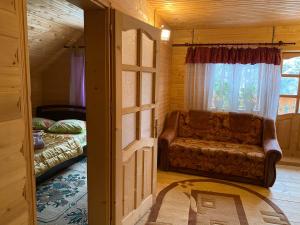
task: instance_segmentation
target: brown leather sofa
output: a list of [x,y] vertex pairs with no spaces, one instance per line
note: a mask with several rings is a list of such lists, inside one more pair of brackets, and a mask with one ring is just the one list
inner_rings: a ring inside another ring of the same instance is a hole
[[274,121],[250,114],[236,113],[225,113],[202,111],[192,111],[186,112],[178,111],[174,111],[167,116],[165,123],[164,129],[158,140],[159,154],[159,165],[162,170],[169,170],[189,173],[221,179],[227,179],[235,181],[250,183],[268,187],[274,184],[276,177],[276,163],[281,159],[282,155],[281,150],[276,137],[276,131]]

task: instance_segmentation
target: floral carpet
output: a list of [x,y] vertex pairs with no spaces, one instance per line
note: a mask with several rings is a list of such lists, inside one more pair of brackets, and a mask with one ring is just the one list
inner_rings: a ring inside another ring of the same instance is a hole
[[37,188],[36,198],[37,200],[37,219],[39,225],[87,225],[87,187],[86,158],[73,165],[51,179],[41,184]]

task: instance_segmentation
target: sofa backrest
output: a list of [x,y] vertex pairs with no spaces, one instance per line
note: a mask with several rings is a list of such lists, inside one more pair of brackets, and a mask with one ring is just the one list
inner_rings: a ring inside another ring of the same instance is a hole
[[262,144],[263,128],[263,118],[255,115],[242,113],[232,113],[200,111],[191,111],[187,112],[180,112],[178,124],[178,131],[177,136],[182,137],[196,138],[200,139],[216,141],[220,141],[244,144],[258,145],[261,146]]

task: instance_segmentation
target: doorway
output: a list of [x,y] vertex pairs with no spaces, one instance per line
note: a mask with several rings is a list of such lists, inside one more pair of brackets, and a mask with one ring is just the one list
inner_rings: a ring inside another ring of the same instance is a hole
[[[88,224],[127,224],[134,225],[152,205],[155,201],[156,195],[157,120],[156,106],[157,107],[156,89],[158,74],[157,60],[159,52],[159,45],[160,31],[131,17],[111,9],[107,6],[98,5],[88,1],[67,0],[84,10],[84,28],[85,65],[86,99],[87,152],[88,200]],[[125,81],[133,81],[136,94],[127,96],[126,91],[133,83]],[[127,50],[133,52],[134,63],[129,62],[127,56],[123,57]],[[131,44],[132,34],[136,35],[133,48],[128,48]],[[133,101],[125,98],[133,96]],[[126,105],[129,101],[132,105]]]
[[[84,19],[82,34],[76,30],[71,33],[73,37],[71,40],[61,36],[58,32],[51,32],[47,40],[59,37],[66,42],[58,44],[67,52],[73,52],[77,59],[84,51],[85,59],[85,91],[86,106],[75,106],[62,101],[64,93],[71,94],[71,81],[60,75],[66,63],[58,59],[59,66],[55,73],[47,73],[47,78],[43,85],[50,85],[41,94],[47,93],[47,97],[41,96],[48,106],[34,105],[33,112],[38,112],[38,116],[54,120],[78,119],[86,120],[86,127],[87,145],[81,146],[87,159],[82,158],[80,153],[73,157],[58,164],[59,170],[47,177],[46,182],[50,181],[50,185],[43,185],[37,192],[36,198],[39,202],[44,201],[45,204],[37,204],[37,224],[63,224],[67,223],[84,224],[110,224],[110,129],[111,125],[110,118],[110,81],[109,76],[110,70],[109,59],[110,48],[109,9],[105,6],[85,1],[76,1],[44,0],[40,1],[28,0],[29,3],[37,4],[41,9],[45,9],[42,4],[56,4],[58,10],[66,7],[66,12],[61,13],[49,10],[44,11],[44,17],[48,17],[50,21],[58,24],[57,20],[65,20],[65,16],[73,12],[75,16],[73,20],[69,20],[73,27],[80,26],[80,10]],[[75,146],[79,142],[68,139],[68,145]],[[51,207],[50,211],[43,211],[51,199]],[[55,86],[50,87],[55,83],[52,78],[56,78],[56,84],[62,91],[58,91]],[[50,154],[60,151],[65,148],[60,146]],[[83,181],[87,171],[87,186]],[[36,42],[43,42],[41,38],[37,38]],[[81,64],[78,59],[75,66]],[[72,99],[77,101],[80,95]],[[75,85],[75,92],[80,87]],[[45,54],[45,49],[39,48]],[[58,210],[63,213],[53,213]],[[52,54],[59,54],[58,50]],[[51,189],[49,194],[44,194]],[[42,20],[40,25],[46,22]],[[43,59],[40,63],[46,63]],[[63,85],[64,81],[69,85]],[[84,190],[86,194],[80,194]],[[59,25],[58,30],[63,28]],[[35,82],[33,76],[31,81]],[[37,85],[32,82],[32,86]],[[61,159],[60,156],[55,157]]]

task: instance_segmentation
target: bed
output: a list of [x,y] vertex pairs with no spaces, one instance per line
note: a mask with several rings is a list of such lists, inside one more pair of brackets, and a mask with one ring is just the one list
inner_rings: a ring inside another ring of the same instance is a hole
[[[38,184],[48,179],[60,171],[64,169],[86,157],[87,146],[86,139],[86,131],[79,134],[56,134],[44,132],[42,134],[43,140],[45,144],[44,148],[36,150],[34,155],[36,179],[37,184]],[[56,121],[68,119],[86,120],[86,112],[85,107],[65,105],[47,105],[37,107],[36,113],[36,117],[39,117],[54,120]]]

